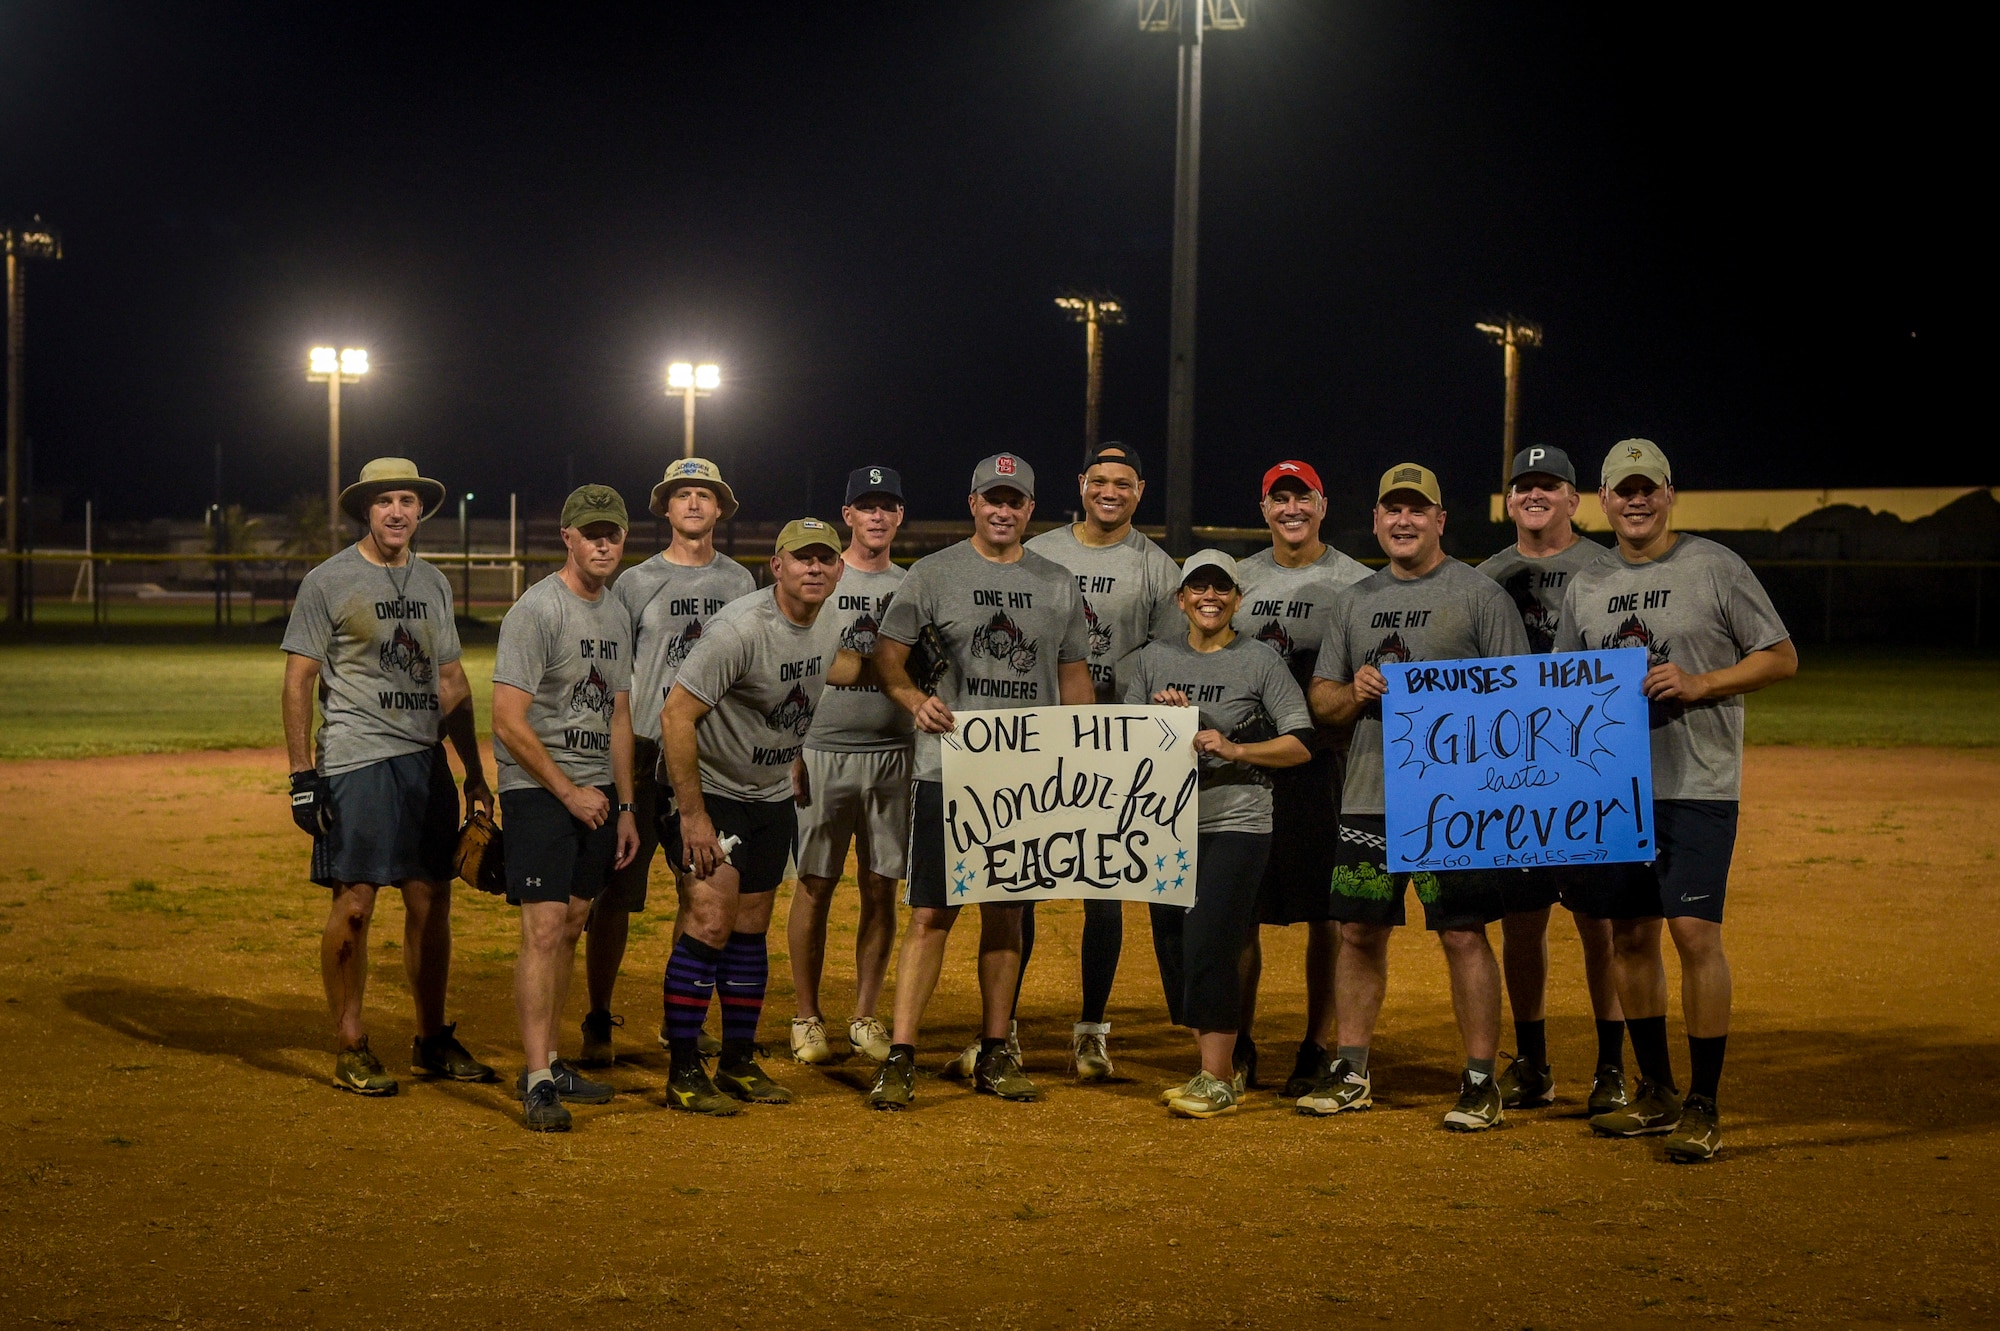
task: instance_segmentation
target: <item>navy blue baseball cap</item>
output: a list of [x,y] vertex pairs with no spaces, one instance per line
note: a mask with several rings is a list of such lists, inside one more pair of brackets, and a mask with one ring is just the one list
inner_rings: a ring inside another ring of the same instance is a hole
[[851,505],[859,498],[873,494],[880,494],[894,498],[899,505],[905,503],[899,473],[894,469],[882,466],[870,466],[855,469],[850,474],[847,481],[844,504]]

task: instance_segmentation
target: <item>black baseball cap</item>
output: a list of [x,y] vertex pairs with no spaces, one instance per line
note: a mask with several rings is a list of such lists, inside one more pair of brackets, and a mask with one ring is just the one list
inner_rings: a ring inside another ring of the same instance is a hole
[[1536,474],[1552,476],[1573,486],[1577,483],[1573,464],[1564,450],[1552,446],[1534,445],[1517,451],[1508,480],[1510,484],[1525,475]]
[[1100,462],[1118,463],[1129,466],[1140,479],[1144,478],[1143,466],[1136,450],[1122,443],[1114,441],[1103,444],[1089,452],[1084,459],[1083,470],[1087,472],[1090,467]]
[[854,469],[850,474],[847,481],[844,504],[851,505],[858,499],[866,495],[879,494],[894,498],[899,505],[905,503],[899,473],[894,469],[882,466],[871,466]]

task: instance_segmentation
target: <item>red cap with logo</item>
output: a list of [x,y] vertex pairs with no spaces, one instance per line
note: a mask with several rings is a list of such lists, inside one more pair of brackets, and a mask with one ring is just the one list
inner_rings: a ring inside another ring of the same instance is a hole
[[1312,491],[1324,496],[1325,488],[1315,469],[1304,461],[1286,460],[1273,466],[1264,474],[1260,496],[1268,496],[1276,483],[1286,479],[1291,479],[1302,483]]

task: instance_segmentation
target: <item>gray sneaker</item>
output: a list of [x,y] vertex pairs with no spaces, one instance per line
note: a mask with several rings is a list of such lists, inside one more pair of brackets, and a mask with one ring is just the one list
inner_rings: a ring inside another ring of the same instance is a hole
[[[614,1098],[614,1087],[585,1078],[566,1060],[558,1058],[551,1063],[549,1069],[559,1098],[564,1102],[591,1105],[606,1104]],[[525,1068],[517,1077],[517,1096],[525,1101],[527,1090],[527,1072]]]
[[1238,1097],[1232,1083],[1220,1080],[1204,1070],[1189,1082],[1167,1105],[1170,1114],[1179,1117],[1202,1119],[1236,1113],[1238,1106]]
[[1642,1077],[1630,1103],[1623,1108],[1590,1118],[1590,1127],[1601,1135],[1616,1137],[1633,1137],[1647,1135],[1663,1135],[1673,1131],[1682,1116],[1683,1104],[1677,1090],[1659,1087]]
[[1372,1085],[1369,1073],[1356,1071],[1346,1059],[1338,1059],[1311,1092],[1296,1101],[1296,1109],[1302,1114],[1325,1116],[1351,1111],[1366,1111],[1372,1107]]
[[562,1132],[571,1129],[572,1114],[561,1102],[553,1081],[544,1081],[527,1090],[524,1102],[524,1123],[529,1130],[539,1132]]
[[1536,1067],[1511,1054],[1507,1054],[1508,1067],[1499,1074],[1498,1081],[1502,1105],[1508,1109],[1545,1106],[1553,1103],[1555,1096],[1552,1068],[1547,1065]]
[[1038,1089],[1022,1070],[1016,1055],[1003,1045],[978,1059],[974,1076],[974,1088],[976,1092],[993,1094],[1005,1100],[1024,1102],[1039,1099]]
[[1443,1117],[1443,1126],[1448,1130],[1458,1132],[1479,1132],[1498,1126],[1504,1122],[1504,1108],[1497,1078],[1476,1073],[1468,1069],[1462,1074],[1461,1093],[1456,1105]]
[[455,1023],[444,1025],[437,1035],[429,1038],[415,1037],[412,1053],[412,1072],[424,1076],[441,1076],[455,1081],[472,1082],[491,1082],[497,1080],[494,1069],[478,1061],[455,1037]]
[[1685,1100],[1678,1124],[1665,1140],[1664,1147],[1667,1158],[1676,1163],[1696,1163],[1711,1159],[1720,1151],[1721,1141],[1718,1112],[1714,1101],[1704,1096],[1689,1095]]

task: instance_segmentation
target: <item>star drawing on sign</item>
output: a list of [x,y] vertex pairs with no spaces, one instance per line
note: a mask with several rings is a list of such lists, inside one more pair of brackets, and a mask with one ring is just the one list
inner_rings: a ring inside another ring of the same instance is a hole
[[1164,894],[1168,886],[1164,880],[1157,880],[1154,890],[1156,894]]
[[1164,869],[1165,863],[1165,857],[1163,856],[1156,856],[1156,869]]
[[1183,886],[1185,879],[1185,874],[1180,874],[1173,881],[1173,886],[1177,889]]
[[961,860],[954,866],[954,885],[953,890],[956,895],[964,896],[969,890],[969,885],[972,876],[966,867],[965,861]]
[[1188,852],[1184,849],[1176,849],[1175,853],[1177,860],[1177,867],[1185,867],[1188,861]]

